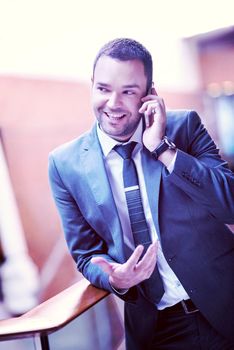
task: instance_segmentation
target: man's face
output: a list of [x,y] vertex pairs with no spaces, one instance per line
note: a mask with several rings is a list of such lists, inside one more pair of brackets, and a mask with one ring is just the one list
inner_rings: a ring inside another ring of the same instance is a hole
[[103,131],[114,139],[121,141],[127,141],[132,135],[136,129],[140,119],[139,109],[142,103],[141,98],[146,95],[146,90],[147,80],[142,62],[138,60],[121,61],[107,56],[101,56],[97,62],[93,77],[92,98],[92,102],[94,113]]

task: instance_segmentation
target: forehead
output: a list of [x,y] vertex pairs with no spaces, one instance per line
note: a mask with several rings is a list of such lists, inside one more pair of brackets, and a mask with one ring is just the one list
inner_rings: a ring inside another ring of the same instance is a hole
[[93,78],[95,82],[101,82],[109,84],[115,83],[119,83],[124,85],[129,84],[137,84],[141,86],[146,84],[146,77],[143,63],[139,60],[131,60],[123,61],[106,56],[101,56],[98,60],[94,72],[94,76]]

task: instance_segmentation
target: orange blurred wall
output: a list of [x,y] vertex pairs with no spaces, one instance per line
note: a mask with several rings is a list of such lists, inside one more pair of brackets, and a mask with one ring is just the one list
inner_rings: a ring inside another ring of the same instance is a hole
[[[58,216],[49,188],[47,172],[48,153],[58,145],[78,136],[92,125],[93,121],[89,100],[90,96],[89,86],[79,83],[7,77],[0,77],[0,125],[9,171],[18,206],[30,254],[41,271],[52,250],[62,233]],[[55,293],[70,284],[74,279],[79,277],[70,256],[66,255],[67,249],[64,242],[64,258],[57,274],[49,287],[50,290],[43,291],[43,298]]]

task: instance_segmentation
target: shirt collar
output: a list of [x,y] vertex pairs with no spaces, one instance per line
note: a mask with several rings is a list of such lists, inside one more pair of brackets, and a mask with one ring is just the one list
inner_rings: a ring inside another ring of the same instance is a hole
[[[121,142],[114,139],[107,135],[100,127],[98,123],[97,124],[97,133],[100,144],[101,145],[104,156],[106,157],[117,144],[121,144]],[[142,136],[143,126],[142,119],[141,119],[137,127],[137,128],[131,138],[126,143],[133,141],[138,142],[136,143],[142,144]]]

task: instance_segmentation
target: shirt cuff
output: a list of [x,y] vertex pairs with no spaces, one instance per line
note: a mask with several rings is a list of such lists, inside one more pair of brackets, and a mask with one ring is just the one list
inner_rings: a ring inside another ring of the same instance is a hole
[[171,175],[172,171],[173,173],[175,163],[177,156],[177,151],[176,151],[174,156],[172,160],[168,166],[167,165],[167,169]]
[[127,293],[129,289],[118,289],[114,288],[110,283],[112,289],[113,289],[114,292],[120,295],[123,295]]

